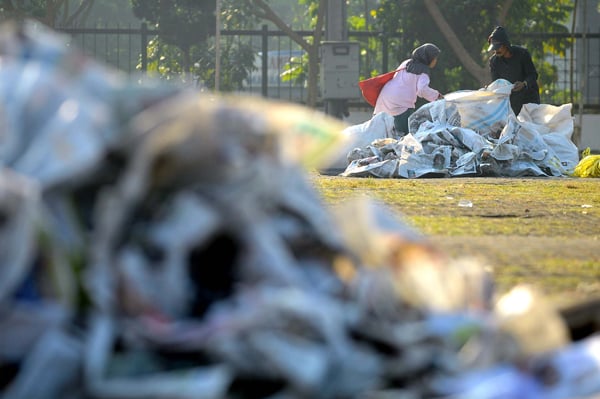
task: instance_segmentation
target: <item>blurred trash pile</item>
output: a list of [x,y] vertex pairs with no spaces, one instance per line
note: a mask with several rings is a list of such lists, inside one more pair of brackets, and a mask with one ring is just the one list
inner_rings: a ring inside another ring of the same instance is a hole
[[150,82],[137,83],[93,62],[67,46],[63,37],[27,22],[22,25],[3,25],[0,37],[0,163],[0,399],[103,398],[546,398],[581,398],[600,392],[600,335],[593,334],[572,343],[566,323],[539,293],[529,287],[518,287],[503,296],[496,293],[489,269],[471,259],[450,259],[381,204],[359,198],[328,210],[301,169],[318,165],[344,143],[341,122],[303,107],[254,98],[209,96]]
[[571,140],[573,129],[573,119],[571,115],[571,104],[556,106],[545,104],[525,104],[517,118],[510,107],[509,98],[512,85],[508,81],[500,79],[481,90],[463,90],[447,94],[444,99],[422,105],[409,118],[409,133],[400,137],[393,127],[393,118],[386,114],[379,114],[364,123],[347,127],[343,133],[355,142],[354,148],[349,151],[339,153],[337,159],[328,166],[332,170],[343,168],[342,176],[396,178],[475,176],[499,176],[508,177],[531,176],[561,176],[570,175],[579,161],[578,149]]

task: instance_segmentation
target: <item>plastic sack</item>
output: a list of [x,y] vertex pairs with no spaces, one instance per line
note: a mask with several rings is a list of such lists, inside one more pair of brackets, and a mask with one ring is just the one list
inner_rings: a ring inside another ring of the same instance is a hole
[[38,213],[40,198],[39,190],[35,182],[6,168],[0,168],[0,213],[3,219],[0,228],[0,304],[10,303],[10,299],[26,278],[35,256],[36,236],[35,226],[38,221]]
[[360,81],[358,83],[360,89],[363,97],[370,105],[374,107],[376,103],[378,97],[384,85],[393,78],[394,74],[398,71],[394,70],[377,76]]
[[380,112],[368,120],[362,123],[345,127],[341,133],[346,143],[337,147],[337,154],[327,163],[324,162],[318,172],[325,174],[337,174],[342,172],[350,163],[349,155],[356,147],[367,147],[374,141],[379,139],[394,138],[394,121],[392,116],[384,112]]
[[461,126],[469,128],[477,132],[484,137],[492,137],[497,138],[512,111],[510,107],[510,96],[512,85],[507,80],[499,79],[488,85],[485,89],[475,90],[461,90],[446,94],[444,98],[447,102],[455,104],[460,114],[461,122]]
[[553,150],[560,164],[558,167],[564,175],[571,173],[579,161],[579,156],[577,147],[572,141],[573,127],[574,129],[573,117],[571,116],[572,104],[569,103],[558,106],[547,104],[535,104],[531,103],[524,105],[517,118],[523,126],[528,125],[537,131],[547,146]]
[[559,106],[555,106],[550,104],[539,104],[529,103],[524,105],[518,116],[518,120],[522,122],[531,122],[539,125],[540,134],[556,133],[569,139],[571,139],[573,133],[574,123],[573,118],[571,114],[572,110],[572,103],[563,104]]
[[578,177],[600,177],[600,155],[592,155],[589,147],[586,148],[582,154],[583,157],[580,161],[575,168],[573,172],[573,176]]

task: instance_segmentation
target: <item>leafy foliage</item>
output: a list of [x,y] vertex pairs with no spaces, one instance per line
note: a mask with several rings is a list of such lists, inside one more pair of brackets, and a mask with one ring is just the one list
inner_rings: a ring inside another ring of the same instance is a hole
[[[12,19],[19,20],[27,18],[37,20],[52,28],[61,27],[68,27],[83,26],[92,9],[97,5],[94,0],[24,0],[14,1],[4,0],[0,2],[0,20]],[[117,0],[113,0],[109,3],[109,7]],[[104,1],[103,5],[107,4]]]
[[290,61],[283,66],[283,72],[281,75],[281,80],[284,82],[290,82],[295,85],[301,85],[305,83],[307,78],[306,74],[306,70],[305,66],[308,65],[308,53],[304,53],[300,56],[294,56],[290,57]]
[[[561,54],[566,51],[564,41],[546,41],[542,43],[534,38],[526,38],[525,34],[537,32],[553,33],[567,32],[568,28],[564,24],[569,16],[573,6],[572,1],[566,0],[540,2],[536,0],[514,1],[508,10],[505,21],[499,23],[503,2],[492,2],[485,0],[468,0],[462,1],[440,0],[435,2],[444,17],[470,56],[481,65],[486,65],[489,58],[487,37],[496,25],[504,25],[508,31],[513,44],[521,44],[529,49],[540,73],[541,85],[552,83],[555,75],[546,73],[544,57],[547,53]],[[374,13],[381,30],[390,36],[400,37],[389,41],[396,56],[397,63],[408,57],[412,49],[426,42],[433,42],[443,50],[437,67],[432,72],[432,80],[443,93],[459,89],[475,89],[479,87],[479,82],[464,69],[463,61],[456,56],[448,40],[437,27],[422,0],[382,0]]]
[[[192,48],[190,56],[194,61],[188,70],[180,63],[184,57],[181,50],[175,46],[163,43],[160,38],[156,38],[148,44],[148,54],[147,71],[149,75],[189,86],[192,85],[205,88],[213,89],[215,85],[216,68],[215,63],[216,57],[215,52],[214,39],[210,39]],[[249,60],[254,59],[254,50],[249,44],[229,39],[222,39],[220,67],[227,73],[221,74],[219,89],[223,91],[241,90],[243,82],[255,67]],[[142,64],[138,64],[139,69]]]
[[[216,71],[216,44],[215,40],[216,28],[216,1],[180,0],[131,0],[135,15],[153,24],[160,33],[151,43],[148,54],[148,71],[169,80],[178,79],[189,85],[190,72],[196,81],[209,88],[213,88]],[[220,74],[219,89],[225,91],[238,89],[254,67],[254,51],[249,43],[240,40],[234,41],[228,38],[222,38],[220,42],[220,70],[226,72]],[[253,23],[254,19],[244,3],[233,0],[223,0],[220,17],[222,29],[240,29]]]
[[33,18],[41,18],[45,17],[47,13],[46,4],[46,0],[33,0],[29,1],[18,2],[8,1],[3,1],[0,7],[0,20],[19,19],[25,16]]
[[[219,90],[228,91],[240,90],[243,82],[254,68],[253,63],[247,60],[254,60],[255,54],[253,48],[249,45],[239,41],[228,38],[221,43],[221,69],[228,72],[221,75]],[[215,61],[214,44],[208,43],[199,49],[193,69],[194,75],[202,82],[205,87],[214,88],[215,74]]]
[[194,44],[205,40],[215,32],[216,26],[215,13],[217,4],[213,1],[181,0],[131,0],[133,12],[139,18],[148,21],[160,30],[160,37],[164,43],[175,45],[184,51],[188,51]]

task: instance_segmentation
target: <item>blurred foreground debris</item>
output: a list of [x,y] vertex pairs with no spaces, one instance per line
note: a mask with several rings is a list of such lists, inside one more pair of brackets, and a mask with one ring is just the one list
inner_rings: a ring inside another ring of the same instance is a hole
[[3,26],[0,38],[0,107],[4,123],[0,128],[0,333],[0,395],[1,399],[70,398],[504,398],[578,398],[600,392],[600,337],[593,331],[573,342],[563,316],[532,288],[518,287],[503,296],[496,293],[489,269],[471,259],[449,259],[383,205],[369,200],[355,200],[327,210],[303,173],[302,166],[316,167],[344,142],[340,122],[303,107],[254,98],[209,96],[150,82],[137,84],[69,49],[61,36],[28,24]]

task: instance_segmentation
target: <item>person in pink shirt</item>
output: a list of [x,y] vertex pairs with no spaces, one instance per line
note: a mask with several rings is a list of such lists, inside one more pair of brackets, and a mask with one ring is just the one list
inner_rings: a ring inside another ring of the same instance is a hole
[[383,86],[375,105],[374,116],[382,111],[394,116],[394,127],[399,134],[408,134],[408,118],[414,112],[417,96],[431,102],[444,97],[436,90],[428,86],[430,82],[429,71],[436,66],[440,50],[436,45],[430,43],[426,43],[414,49],[409,59],[405,60],[399,65],[393,78]]

